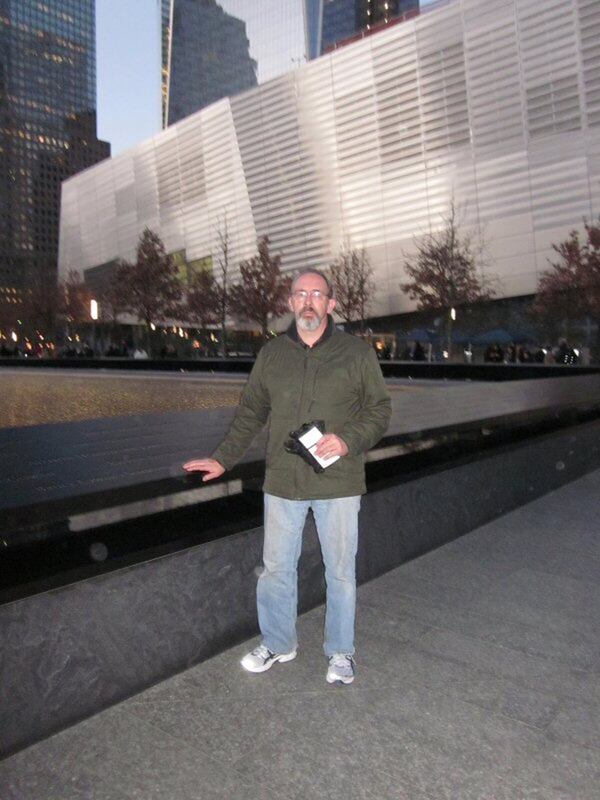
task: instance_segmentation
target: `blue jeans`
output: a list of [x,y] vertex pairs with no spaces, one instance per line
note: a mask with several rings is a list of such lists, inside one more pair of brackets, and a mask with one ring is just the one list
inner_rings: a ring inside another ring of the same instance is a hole
[[302,545],[302,534],[307,513],[312,507],[323,557],[327,590],[324,650],[327,657],[336,653],[353,654],[356,595],[355,566],[358,538],[358,514],[361,498],[357,496],[323,500],[289,500],[264,493],[265,510],[264,521],[265,532],[263,553],[264,569],[258,581],[257,592],[258,617],[264,645],[274,653],[288,653],[296,648],[297,588],[297,567]]

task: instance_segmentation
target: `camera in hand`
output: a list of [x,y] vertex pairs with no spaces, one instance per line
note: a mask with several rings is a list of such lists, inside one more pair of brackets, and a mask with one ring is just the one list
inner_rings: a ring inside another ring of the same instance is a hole
[[311,451],[315,445],[306,445],[306,441],[318,440],[325,432],[325,422],[320,420],[305,423],[297,429],[289,433],[290,438],[284,444],[285,450],[289,453],[297,454],[311,466],[316,473],[322,473],[325,469]]

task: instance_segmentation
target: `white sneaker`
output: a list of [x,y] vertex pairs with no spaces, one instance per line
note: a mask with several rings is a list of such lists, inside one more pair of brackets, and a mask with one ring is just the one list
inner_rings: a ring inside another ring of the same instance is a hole
[[266,671],[276,662],[285,662],[293,660],[297,654],[297,650],[295,649],[289,653],[283,654],[272,653],[266,646],[261,644],[245,656],[240,662],[243,668],[252,673],[260,673]]
[[349,684],[354,681],[355,673],[355,663],[352,655],[337,653],[329,657],[329,665],[326,678],[328,683],[332,683],[339,682],[343,684]]

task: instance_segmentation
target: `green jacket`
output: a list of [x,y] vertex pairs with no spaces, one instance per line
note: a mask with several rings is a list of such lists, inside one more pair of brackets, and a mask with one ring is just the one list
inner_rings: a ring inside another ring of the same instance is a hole
[[[227,469],[233,467],[265,424],[269,421],[264,491],[288,499],[325,499],[358,495],[365,492],[364,453],[376,444],[386,431],[391,416],[391,403],[375,353],[364,340],[338,330],[330,317],[328,328],[317,344],[310,349],[299,339],[294,321],[288,332],[267,343],[260,352],[245,387],[231,428],[212,456]],[[336,434],[346,442],[349,453],[318,474],[298,455],[286,452],[284,445],[291,431],[312,420],[324,420],[326,432]]]

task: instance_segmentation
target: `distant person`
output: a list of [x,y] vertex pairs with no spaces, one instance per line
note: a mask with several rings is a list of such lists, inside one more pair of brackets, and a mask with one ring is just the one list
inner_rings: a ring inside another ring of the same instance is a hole
[[569,346],[566,338],[560,338],[557,347],[554,351],[554,359],[557,364],[568,365],[575,365],[578,360],[578,356],[573,349]]
[[484,353],[484,362],[491,363],[503,363],[504,359],[504,353],[502,349],[498,343],[494,343],[487,347]]
[[591,352],[589,347],[585,345],[581,345],[577,349],[579,353],[578,363],[584,366],[589,366],[591,361]]
[[520,363],[530,363],[532,359],[532,355],[528,349],[525,345],[520,345],[517,349],[517,361]]
[[510,364],[517,363],[517,349],[514,343],[510,342],[507,347],[504,356],[505,363]]
[[426,354],[424,349],[419,341],[415,341],[412,353],[412,360],[417,361],[426,361]]
[[[243,668],[252,673],[263,673],[275,663],[293,660],[297,653],[297,567],[306,515],[312,508],[325,565],[326,597],[324,651],[328,660],[327,683],[350,684],[355,679],[354,630],[356,595],[355,565],[358,539],[358,511],[365,488],[364,453],[382,437],[389,423],[392,405],[373,348],[363,339],[338,330],[331,315],[336,302],[327,276],[309,268],[294,279],[288,304],[295,317],[287,332],[267,342],[260,352],[244,390],[230,430],[210,458],[194,459],[183,464],[184,470],[205,472],[204,481],[217,478],[238,462],[256,435],[268,424],[269,432],[264,490],[264,567],[257,584],[257,611],[263,642],[240,661]],[[315,469],[295,437],[310,423],[314,436],[314,456],[325,461],[324,469]],[[316,420],[324,420],[325,431],[321,437],[314,427]]]

